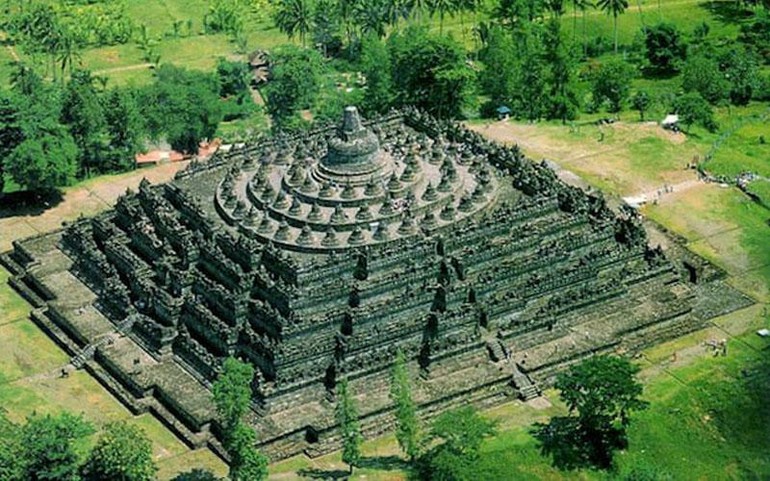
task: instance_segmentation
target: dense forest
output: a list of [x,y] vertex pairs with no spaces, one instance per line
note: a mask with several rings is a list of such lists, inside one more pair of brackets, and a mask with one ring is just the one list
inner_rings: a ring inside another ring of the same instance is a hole
[[[344,104],[359,104],[367,116],[411,104],[445,119],[492,118],[500,108],[519,119],[573,121],[583,113],[607,112],[611,115],[630,107],[638,111],[642,120],[649,111],[678,113],[686,130],[696,124],[712,131],[718,129],[712,110],[716,106],[739,106],[770,99],[770,82],[766,67],[770,62],[770,3],[735,3],[732,7],[741,20],[737,38],[711,35],[708,22],[684,27],[662,20],[640,26],[629,45],[618,43],[618,20],[630,7],[625,0],[586,1],[538,0],[344,0],[276,0],[272,2],[211,1],[199,35],[222,32],[228,35],[236,52],[245,50],[246,20],[257,11],[293,41],[270,50],[271,79],[261,90],[267,108],[255,105],[249,95],[250,72],[245,61],[220,59],[214,72],[201,72],[163,63],[156,50],[159,39],[152,39],[146,26],[128,18],[123,2],[27,2],[6,0],[1,28],[7,35],[6,44],[25,54],[12,67],[9,85],[0,91],[0,192],[6,179],[18,188],[37,191],[66,185],[79,178],[133,168],[133,156],[154,141],[166,141],[173,149],[194,153],[201,140],[213,138],[221,122],[268,114],[273,130],[294,130],[334,119]],[[111,86],[108,78],[85,69],[81,54],[89,48],[134,42],[154,71],[153,80],[140,85]],[[585,14],[595,9],[614,18],[614,32],[587,32]],[[170,38],[194,34],[191,20],[174,23]],[[462,31],[444,32],[444,22],[449,18],[460,19]],[[651,79],[652,88],[634,87],[634,79]],[[251,128],[249,135],[264,133]]]

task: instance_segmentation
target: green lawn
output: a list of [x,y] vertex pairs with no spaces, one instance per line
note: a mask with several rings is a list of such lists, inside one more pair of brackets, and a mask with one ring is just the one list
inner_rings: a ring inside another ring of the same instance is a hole
[[[720,147],[718,147],[712,159],[707,166],[709,171],[718,175],[734,176],[743,171],[750,171],[765,177],[770,177],[770,120],[766,118],[751,121],[733,132]],[[770,107],[766,112],[770,118]]]
[[160,479],[169,479],[178,472],[198,467],[210,469],[223,476],[226,472],[225,465],[209,450],[191,451],[162,424],[150,414],[135,417],[116,399],[109,394],[91,375],[84,371],[78,371],[65,378],[59,376],[60,370],[69,360],[68,356],[27,317],[30,306],[7,285],[8,272],[0,267],[0,405],[12,421],[20,422],[33,413],[56,413],[64,410],[74,413],[80,413],[98,428],[109,422],[125,419],[140,426],[152,441],[154,457],[160,469]]
[[[715,38],[736,35],[742,18],[734,9],[735,2],[724,0],[712,2],[697,0],[642,0],[630,2],[627,10],[618,17],[618,40],[620,45],[630,45],[645,25],[649,26],[662,21],[675,24],[683,33],[690,35],[694,27],[705,21],[710,27],[710,37]],[[599,10],[587,10],[585,18],[586,37],[590,40],[598,36],[602,36],[612,42],[614,37],[613,17]],[[567,1],[567,11],[562,20],[564,30],[570,34],[573,30],[573,13],[570,5]],[[578,11],[577,28],[577,42],[581,41],[583,34],[583,15]]]

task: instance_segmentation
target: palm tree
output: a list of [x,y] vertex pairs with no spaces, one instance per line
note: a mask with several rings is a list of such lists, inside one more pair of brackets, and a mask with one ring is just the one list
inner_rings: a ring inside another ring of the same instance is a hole
[[409,13],[409,9],[406,0],[385,0],[385,16],[389,25],[396,27],[401,19],[407,20]]
[[355,11],[360,0],[338,0],[338,13],[344,27],[348,46],[352,45]]
[[440,33],[443,33],[443,24],[444,18],[447,13],[452,13],[458,10],[458,0],[429,0],[428,4],[428,8],[431,16],[438,14],[440,22]]
[[295,35],[299,36],[302,45],[305,46],[307,34],[311,31],[312,27],[314,10],[312,0],[280,0],[277,5],[274,15],[274,21],[279,30],[286,34],[291,40]]
[[33,94],[42,84],[43,80],[32,68],[20,61],[13,61],[12,64],[13,69],[10,75],[10,86],[21,94],[29,96]]
[[422,13],[429,8],[430,0],[406,0],[406,6],[410,16],[414,19],[419,23],[422,17]]
[[577,13],[579,9],[583,13],[589,5],[592,5],[589,0],[571,0],[572,5],[573,9],[573,43],[576,39],[577,17]]
[[56,50],[56,58],[60,64],[61,68],[61,80],[64,81],[65,69],[68,68],[70,76],[72,75],[73,64],[76,59],[81,64],[82,59],[79,53],[77,44],[73,36],[68,33],[63,33],[59,39]]
[[618,35],[617,20],[619,15],[625,12],[629,5],[627,0],[598,0],[597,5],[600,9],[609,15],[609,14],[613,15],[614,27],[614,51],[617,55],[618,45]]
[[587,10],[596,8],[596,4],[591,0],[572,0],[573,4],[574,17],[573,18],[573,43],[576,36],[577,9],[582,12],[582,19],[583,55],[585,56],[587,52],[587,39],[586,16]]
[[545,0],[545,6],[546,10],[550,11],[554,17],[554,18],[559,19],[563,15],[564,11],[564,0]]
[[460,18],[463,40],[465,40],[466,29],[465,26],[465,17],[464,19],[466,13],[474,13],[478,7],[479,8],[481,4],[481,0],[457,0],[457,11],[460,16]]
[[381,39],[386,35],[386,27],[389,22],[391,13],[388,7],[389,0],[365,0],[356,4],[354,8],[355,20],[361,31],[362,36],[372,33]]

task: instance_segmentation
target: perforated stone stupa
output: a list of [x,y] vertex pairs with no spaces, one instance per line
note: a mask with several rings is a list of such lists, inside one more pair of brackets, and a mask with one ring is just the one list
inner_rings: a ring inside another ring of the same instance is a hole
[[15,275],[10,282],[34,304],[33,319],[73,355],[73,364],[87,369],[135,412],[151,411],[191,445],[216,444],[217,426],[208,388],[228,356],[237,356],[256,367],[250,418],[264,449],[275,459],[303,452],[314,456],[339,446],[334,417],[335,385],[347,378],[359,403],[365,435],[374,435],[392,426],[387,375],[398,349],[409,357],[415,396],[424,417],[466,402],[482,406],[535,396],[560,368],[599,352],[631,353],[654,342],[700,328],[708,318],[746,305],[749,301],[722,282],[723,273],[669,239],[665,250],[650,247],[639,217],[630,211],[612,212],[602,197],[562,184],[547,167],[529,161],[516,149],[495,145],[453,123],[442,123],[412,110],[366,122],[349,106],[340,124],[295,137],[285,136],[220,152],[207,164],[194,163],[169,184],[153,186],[144,181],[137,192],[127,192],[111,211],[72,223],[60,231],[18,242],[1,259]]

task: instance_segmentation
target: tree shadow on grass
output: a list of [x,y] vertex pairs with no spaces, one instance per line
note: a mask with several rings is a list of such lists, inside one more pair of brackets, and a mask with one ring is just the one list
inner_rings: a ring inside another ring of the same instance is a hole
[[[767,403],[770,398],[770,345],[757,354],[755,358],[743,364],[732,379],[728,378],[715,381],[700,381],[696,386],[709,394],[698,398],[698,404],[713,420],[713,424],[725,440],[733,446],[744,446],[747,453],[767,452],[770,448],[770,432],[767,427],[770,422],[770,408]],[[740,470],[752,463],[738,462]]]
[[297,473],[300,477],[309,479],[328,480],[335,480],[348,479],[350,475],[349,471],[343,470],[325,470],[310,468],[305,468],[297,471]]
[[378,456],[362,458],[358,463],[358,467],[372,469],[389,471],[402,470],[408,470],[409,464],[403,458],[393,455],[391,456]]
[[580,426],[577,418],[571,417],[553,417],[548,424],[536,423],[532,428],[531,433],[539,443],[541,455],[552,458],[553,467],[563,470],[571,470],[584,468],[593,469],[610,469],[613,465],[613,454],[615,450],[627,447],[627,441],[624,434],[619,429],[610,429],[600,432],[587,432]]
[[739,23],[754,15],[752,11],[743,7],[743,5],[737,2],[711,1],[705,1],[698,4],[699,7],[707,11],[723,23]]
[[54,207],[60,203],[63,199],[61,192],[57,191],[36,192],[24,191],[19,191],[5,194],[0,194],[0,219],[9,217],[20,216],[37,216]]

